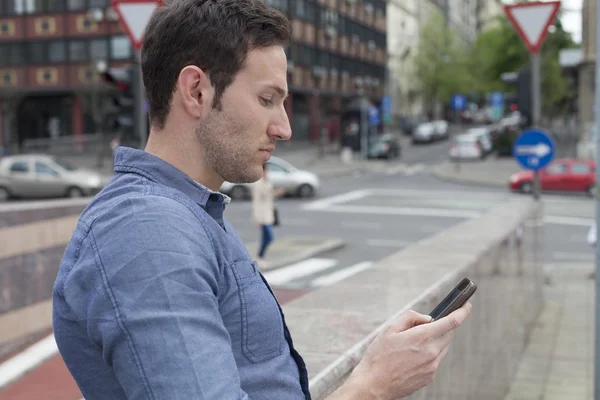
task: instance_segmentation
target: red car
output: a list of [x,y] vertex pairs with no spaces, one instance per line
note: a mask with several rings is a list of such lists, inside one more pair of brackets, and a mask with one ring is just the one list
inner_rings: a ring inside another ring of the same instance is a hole
[[[596,166],[595,161],[575,159],[561,159],[555,161],[545,168],[540,171],[540,181],[542,190],[569,191],[585,192],[592,197],[595,184],[595,170]],[[533,189],[533,185],[534,175],[533,171],[522,171],[511,175],[509,185],[511,190],[517,190],[526,193],[531,193]]]

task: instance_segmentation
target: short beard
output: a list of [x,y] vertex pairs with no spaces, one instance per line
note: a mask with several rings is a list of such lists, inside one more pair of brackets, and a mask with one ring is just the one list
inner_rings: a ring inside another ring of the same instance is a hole
[[254,154],[246,142],[245,128],[230,118],[227,113],[213,108],[204,121],[197,126],[195,133],[198,141],[203,149],[206,162],[223,180],[233,183],[254,183],[262,177],[262,166],[255,164]]

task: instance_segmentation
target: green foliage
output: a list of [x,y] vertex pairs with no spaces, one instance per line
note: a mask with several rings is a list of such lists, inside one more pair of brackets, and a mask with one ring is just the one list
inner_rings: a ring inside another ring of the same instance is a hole
[[[480,34],[474,44],[470,46],[461,43],[453,32],[447,28],[442,15],[435,15],[423,28],[417,54],[414,60],[415,77],[420,84],[425,100],[429,102],[438,101],[446,105],[453,93],[468,93],[477,92],[482,94],[498,90],[514,94],[515,88],[502,82],[501,77],[503,73],[517,71],[529,63],[530,57],[527,49],[513,27],[504,15],[498,17],[497,24],[492,28]],[[554,113],[561,105],[573,98],[573,91],[560,68],[558,57],[560,50],[577,47],[570,34],[564,30],[558,17],[554,23],[554,31],[548,33],[541,51],[542,93],[543,113]]]

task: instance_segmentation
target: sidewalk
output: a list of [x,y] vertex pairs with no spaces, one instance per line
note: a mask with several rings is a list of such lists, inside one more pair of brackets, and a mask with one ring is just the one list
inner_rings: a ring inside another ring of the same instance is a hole
[[[341,239],[324,237],[309,237],[285,237],[276,240],[270,245],[265,258],[269,265],[260,269],[266,270],[270,270],[297,263],[306,259],[311,258],[323,253],[341,248],[346,245]],[[248,251],[254,258],[257,253],[259,242],[252,242],[247,244]]]
[[510,175],[517,172],[522,171],[522,169],[513,158],[498,158],[492,154],[482,161],[463,161],[459,163],[450,162],[448,161],[438,165],[433,170],[433,175],[440,179],[450,181],[462,183],[468,183],[492,186],[497,187],[507,187]]
[[585,278],[587,274],[593,270],[594,266],[588,263],[565,263],[554,265],[551,271],[547,272],[548,282],[545,286],[545,305],[532,332],[510,391],[504,400],[589,400],[593,400],[594,346],[594,309],[595,299],[594,280]]

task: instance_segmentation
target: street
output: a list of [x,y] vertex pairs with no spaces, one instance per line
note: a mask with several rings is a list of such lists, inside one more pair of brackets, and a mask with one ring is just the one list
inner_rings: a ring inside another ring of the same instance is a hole
[[[285,198],[277,201],[282,226],[275,227],[275,240],[293,237],[339,238],[345,243],[344,247],[323,253],[284,267],[265,271],[265,276],[285,310],[286,303],[312,290],[331,285],[370,267],[375,262],[408,246],[471,218],[476,217],[490,208],[505,202],[513,196],[524,195],[511,193],[505,188],[494,188],[445,182],[431,175],[431,167],[447,159],[448,141],[428,145],[406,146],[402,159],[382,164],[366,172],[357,172],[344,176],[322,178],[320,191],[316,197],[308,200]],[[593,262],[593,252],[586,242],[589,223],[594,215],[594,201],[583,196],[544,194],[541,198],[545,205],[545,247],[544,256],[546,269],[568,261]],[[79,400],[81,395],[59,356],[57,355],[0,392],[0,400],[19,400],[44,398],[50,400]],[[247,244],[259,240],[258,228],[251,221],[251,201],[234,201],[226,208],[226,216]]]

